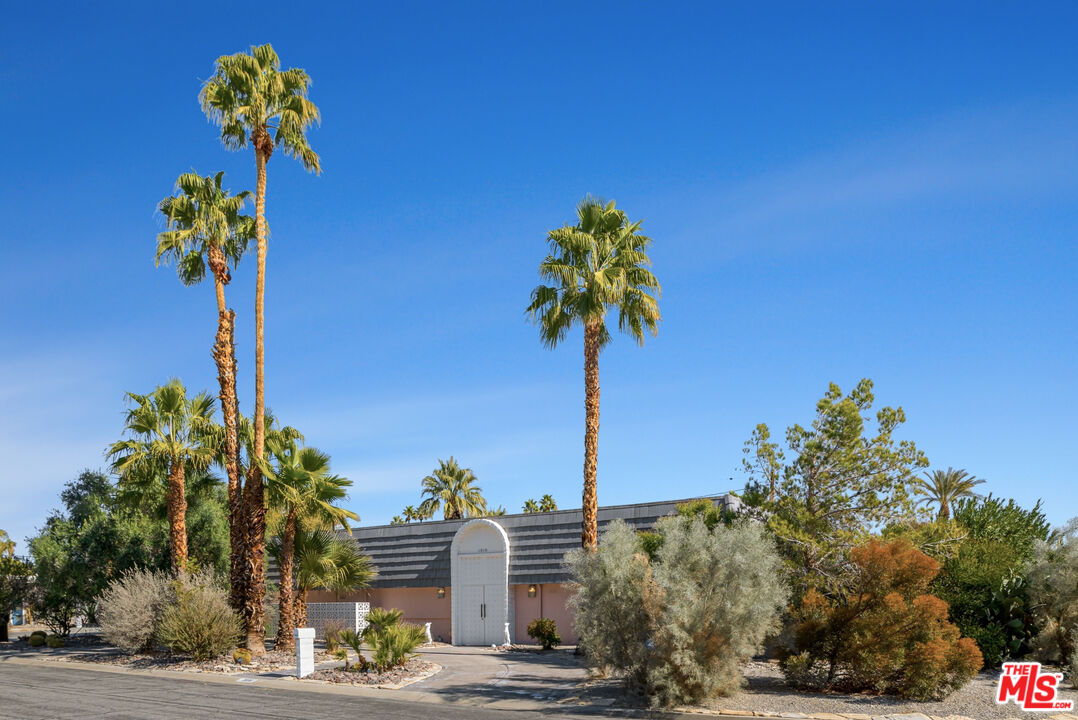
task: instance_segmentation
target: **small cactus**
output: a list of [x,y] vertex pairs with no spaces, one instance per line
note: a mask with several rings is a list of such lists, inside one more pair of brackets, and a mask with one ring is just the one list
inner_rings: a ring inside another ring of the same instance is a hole
[[60,648],[65,646],[65,641],[63,637],[56,635],[50,635],[45,638],[46,645],[50,648]]
[[247,648],[237,648],[232,655],[233,661],[237,664],[246,665],[251,663],[252,659],[252,653]]
[[40,647],[46,644],[46,636],[42,634],[32,634],[29,638],[29,645],[32,647]]

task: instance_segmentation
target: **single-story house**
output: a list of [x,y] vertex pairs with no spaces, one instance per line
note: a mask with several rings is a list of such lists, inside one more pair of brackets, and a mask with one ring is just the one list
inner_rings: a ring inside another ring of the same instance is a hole
[[[532,620],[543,616],[554,620],[565,645],[577,643],[568,602],[570,576],[562,564],[566,551],[580,546],[582,510],[569,510],[355,528],[350,536],[372,559],[379,573],[371,587],[337,597],[323,590],[310,593],[309,602],[370,602],[371,607],[400,608],[407,622],[430,623],[433,637],[457,645],[486,645],[530,641],[525,630]],[[676,513],[676,507],[687,499],[603,507],[598,508],[599,531],[614,519],[621,519],[638,530],[650,530],[659,518]],[[735,511],[740,505],[738,498],[730,494],[708,498],[717,505]]]

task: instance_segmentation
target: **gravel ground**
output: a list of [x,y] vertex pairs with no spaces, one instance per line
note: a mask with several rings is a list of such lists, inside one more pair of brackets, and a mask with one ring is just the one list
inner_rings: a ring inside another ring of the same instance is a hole
[[385,672],[343,670],[341,664],[334,668],[319,670],[301,680],[315,680],[340,684],[399,687],[426,678],[440,670],[441,666],[421,659],[416,656],[407,661],[403,667],[391,669]]
[[[127,654],[109,645],[95,635],[70,636],[65,647],[53,649],[45,647],[33,648],[23,641],[12,644],[12,649],[22,654],[59,662],[87,662],[112,665],[129,669],[152,669],[194,672],[214,672],[226,674],[255,674],[273,672],[295,667],[295,654],[288,652],[269,651],[264,655],[254,659],[251,664],[238,664],[232,661],[231,654],[207,661],[199,661],[165,652]],[[332,660],[332,656],[317,649],[314,658],[316,663]]]
[[[910,713],[939,716],[957,715],[982,720],[1005,720],[1029,715],[1014,704],[998,705],[995,701],[995,691],[999,674],[983,673],[941,702],[914,702],[886,696],[865,695],[823,694],[791,690],[785,684],[777,663],[763,662],[752,662],[742,667],[749,686],[736,695],[716,699],[708,704],[709,708],[781,713],[857,713],[873,716],[896,715]],[[1061,699],[1073,699],[1078,704],[1078,694],[1068,686],[1061,694]],[[1038,719],[1058,714],[1037,712]]]

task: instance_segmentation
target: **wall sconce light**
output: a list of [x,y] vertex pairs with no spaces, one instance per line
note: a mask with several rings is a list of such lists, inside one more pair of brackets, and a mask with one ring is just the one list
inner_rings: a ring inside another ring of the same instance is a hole
[[536,597],[537,591],[537,587],[534,583],[528,586],[528,598],[532,598]]
[[439,599],[443,599],[445,598],[445,594],[446,592],[445,587],[439,587],[437,590],[437,598]]

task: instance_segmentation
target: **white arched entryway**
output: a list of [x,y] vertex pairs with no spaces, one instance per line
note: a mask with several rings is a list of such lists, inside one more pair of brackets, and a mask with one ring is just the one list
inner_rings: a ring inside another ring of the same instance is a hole
[[451,604],[453,645],[487,645],[508,643],[507,626],[510,620],[508,577],[510,545],[506,531],[497,523],[488,519],[477,519],[464,524],[455,534],[451,548]]

